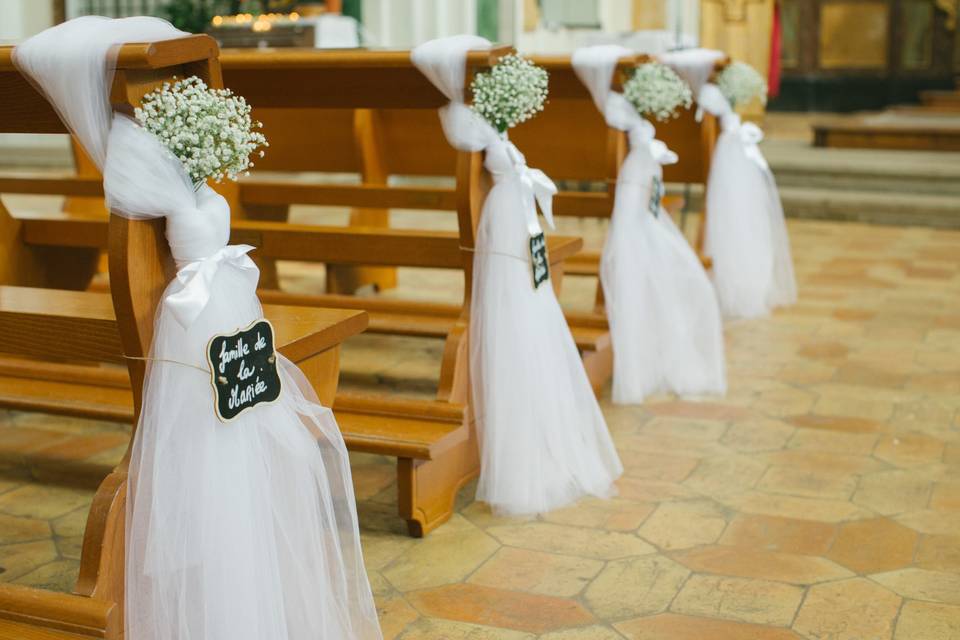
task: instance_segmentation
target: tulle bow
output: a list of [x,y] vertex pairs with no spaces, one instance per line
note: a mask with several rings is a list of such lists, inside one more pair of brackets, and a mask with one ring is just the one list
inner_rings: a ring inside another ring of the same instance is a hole
[[189,263],[178,271],[175,279],[182,285],[179,290],[167,295],[165,301],[172,314],[184,328],[188,328],[199,316],[207,305],[213,292],[213,281],[219,269],[226,264],[251,273],[253,278],[257,278],[258,270],[255,264],[247,254],[255,248],[249,245],[230,245],[222,248],[207,258]]
[[770,169],[757,144],[763,140],[763,132],[758,126],[751,122],[744,123],[716,85],[708,83],[702,87],[698,97],[698,116],[701,109],[705,110],[720,118],[721,127],[724,132],[736,133],[740,137],[745,155],[758,166],[765,171]]
[[750,122],[740,124],[739,135],[743,145],[744,153],[763,170],[768,170],[769,166],[757,144],[762,141],[764,136],[762,131],[758,126]]
[[655,138],[655,127],[645,120],[641,119],[639,122],[628,130],[628,135],[631,149],[636,149],[646,146],[652,158],[658,163],[662,165],[675,164],[679,159],[677,154],[668,148],[664,142]]
[[542,231],[537,219],[536,205],[538,205],[550,229],[555,229],[552,210],[552,198],[558,191],[553,181],[542,170],[530,168],[526,163],[525,157],[512,142],[504,140],[505,151],[511,164],[511,170],[519,179],[523,186],[524,208],[527,219],[527,227],[532,236]]

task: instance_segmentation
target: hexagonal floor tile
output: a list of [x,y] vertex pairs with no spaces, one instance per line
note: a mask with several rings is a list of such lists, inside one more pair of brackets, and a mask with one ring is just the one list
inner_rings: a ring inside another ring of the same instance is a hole
[[813,638],[835,638],[839,640],[854,640],[858,638],[889,638],[901,603],[900,596],[862,577],[836,582],[811,586],[793,625],[794,629],[806,637]]
[[915,531],[887,518],[872,519],[841,524],[836,539],[827,557],[859,574],[866,574],[892,570],[912,565],[918,535]]
[[507,628],[539,634],[567,627],[583,626],[594,621],[594,617],[575,600],[536,595],[470,584],[455,584],[407,594],[408,601],[423,615],[468,623]]
[[785,582],[800,585],[805,585],[854,576],[850,571],[826,559],[814,556],[782,553],[719,545],[702,547],[688,551],[672,554],[673,558],[694,572]]
[[724,620],[688,616],[669,613],[665,613],[656,616],[640,618],[617,623],[616,628],[630,640],[747,640],[799,640],[799,636],[787,629],[774,627],[755,625]]

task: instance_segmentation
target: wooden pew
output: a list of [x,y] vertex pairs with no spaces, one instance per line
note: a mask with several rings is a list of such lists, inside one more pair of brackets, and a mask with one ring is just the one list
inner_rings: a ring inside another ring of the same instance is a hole
[[[370,198],[351,213],[351,225],[387,226],[389,207],[452,210],[454,189],[439,187],[385,187],[390,176],[452,176],[457,156],[444,137],[438,117],[428,111],[408,109],[387,99],[379,109],[350,110],[339,97],[284,93],[281,87],[298,82],[307,87],[321,87],[315,76],[324,54],[305,50],[263,51],[225,50],[221,57],[226,85],[249,97],[272,142],[271,154],[258,163],[258,169],[270,172],[335,172],[360,174],[362,191]],[[608,128],[566,56],[533,56],[550,72],[551,96],[545,112],[510,132],[531,165],[559,180],[589,181],[606,185],[601,192],[561,191],[554,200],[555,215],[606,218],[612,213],[617,172],[627,150],[626,133]],[[328,205],[337,188],[254,172],[252,178],[240,184],[235,207],[250,216],[285,220],[290,203]],[[659,135],[680,152],[684,161],[666,169],[667,180],[706,184],[710,159],[718,131],[716,120],[708,114],[702,122],[696,122],[693,109],[688,109],[677,119],[661,125]],[[593,312],[566,314],[589,377],[598,394],[612,373],[612,349],[598,280]],[[425,321],[410,325],[410,308],[394,301],[365,298],[361,305],[372,312],[371,332],[441,336],[459,311],[454,305],[435,308]],[[380,289],[394,286],[396,275],[394,269],[328,264],[328,292],[351,293],[361,286],[372,284]],[[599,273],[599,251],[580,252],[564,264],[564,272],[597,277]],[[278,292],[263,292],[264,299],[276,301],[352,305],[343,295],[301,298]],[[612,84],[617,90],[635,66],[648,57],[630,55],[621,61]],[[668,209],[677,210],[683,199],[667,198]],[[319,156],[314,149],[338,149],[341,153]],[[338,79],[349,86],[348,76]],[[701,227],[697,246],[703,242]]]
[[[459,304],[445,317],[432,305],[405,303],[402,315],[384,301],[358,303],[354,298],[341,301],[346,308],[370,308],[374,326],[395,328],[399,318],[408,326],[425,325],[420,333],[446,339],[436,401],[398,400],[339,393],[333,405],[350,449],[397,456],[400,513],[413,535],[422,535],[449,518],[457,489],[478,472],[476,446],[467,418],[467,359],[465,317]],[[326,227],[240,220],[233,223],[232,242],[253,244],[262,258],[461,269],[472,261],[472,231],[461,228],[460,234],[365,228]],[[343,80],[346,68],[350,83],[346,92],[320,92],[332,107],[354,109],[386,102],[413,110],[426,110],[435,118],[435,108],[443,102],[443,96],[413,68],[406,53],[394,52],[361,55],[327,52],[313,67],[318,86],[329,87]],[[132,409],[103,399],[103,387],[118,387],[115,373],[104,374],[102,368],[90,368],[84,377],[76,368],[0,360],[0,405],[118,419],[132,416]],[[108,245],[107,227],[102,216],[65,213],[8,216],[12,225],[5,243],[28,253],[66,247],[81,250],[91,258]],[[40,193],[71,193],[87,196],[99,192],[92,179],[80,176],[72,180],[33,179],[5,182],[3,189]],[[67,381],[88,383],[89,392],[66,403],[54,403],[49,394],[39,394],[18,400],[18,381],[24,377],[61,384]],[[367,185],[314,188],[329,204],[364,205],[371,196]],[[551,237],[549,250],[556,286],[561,281],[563,261],[580,249],[580,239]],[[327,306],[337,300],[264,292],[263,301]],[[417,190],[376,188],[393,204],[422,196]],[[471,175],[447,199],[456,206],[463,193],[475,190],[479,176]],[[241,213],[245,206],[238,196],[244,186],[227,185],[226,192]],[[588,327],[585,333],[594,344],[603,341],[607,330]],[[0,48],[0,79],[9,72],[9,53]],[[472,55],[471,63],[488,67],[493,52]],[[25,278],[35,277],[29,266],[15,270]],[[79,278],[69,284],[81,289],[88,280]],[[11,282],[46,287],[48,282]],[[50,265],[38,258],[42,268]]]
[[[358,173],[370,197],[369,206],[351,213],[352,224],[385,225],[388,207],[452,210],[452,188],[391,188],[395,196],[402,192],[407,198],[387,198],[383,186],[389,176],[453,176],[455,153],[444,138],[438,119],[425,112],[393,107],[362,111],[315,109],[312,96],[286,94],[278,88],[295,80],[311,86],[310,73],[316,53],[308,50],[259,51],[227,49],[221,55],[226,85],[245,95],[255,97],[255,116],[264,122],[271,139],[271,153],[257,164],[259,170],[274,172],[305,172],[310,171]],[[511,137],[533,165],[557,180],[606,183],[606,190],[599,192],[561,191],[555,199],[555,215],[604,218],[611,215],[616,174],[627,147],[624,133],[609,129],[573,69],[568,56],[531,56],[534,61],[550,71],[550,96],[545,111],[511,131]],[[666,123],[657,123],[658,137],[679,153],[681,162],[664,168],[666,181],[706,184],[713,147],[718,134],[716,119],[707,113],[701,123],[695,121],[695,107]],[[253,216],[270,215],[275,219],[285,219],[288,204],[330,204],[328,189],[280,178],[255,174],[241,185],[241,205]],[[396,280],[392,271],[331,267],[328,278],[330,292],[352,293],[358,286],[373,283],[386,289]],[[567,265],[567,273],[596,274],[598,254],[580,254]],[[627,72],[650,57],[639,55],[622,58],[614,84],[618,89]],[[318,157],[315,148],[335,148],[341,152],[332,157]],[[675,198],[667,200],[668,209],[683,204]]]
[[[85,360],[124,363],[129,373],[130,387],[122,392],[135,405],[135,427],[146,369],[143,358],[149,353],[156,307],[175,270],[163,232],[164,220],[134,221],[112,215],[108,228],[112,295],[17,287],[0,287],[0,351],[26,358],[50,357],[61,358],[66,350]],[[0,638],[74,639],[79,638],[119,639],[123,637],[124,570],[124,542],[128,454],[99,486],[89,513],[82,546],[80,574],[73,593],[66,594],[0,584]],[[339,310],[273,307],[265,310],[277,327],[279,349],[303,368],[325,402],[331,402],[337,384],[339,342],[365,328],[365,313]],[[174,75],[197,75],[210,80],[217,77],[216,43],[205,35],[152,44],[130,44],[121,48],[112,99],[117,108],[137,104],[144,94]],[[1,83],[5,100],[0,105],[0,131],[49,133],[65,131],[48,103],[29,85],[7,73]],[[28,395],[37,381],[22,381],[21,392]]]
[[[389,208],[411,208],[444,211],[455,210],[457,188],[413,186],[386,186],[390,176],[455,176],[456,154],[444,138],[435,109],[446,102],[441,94],[430,109],[407,108],[404,95],[412,90],[409,80],[377,79],[389,93],[376,108],[355,109],[344,95],[356,81],[351,71],[336,77],[334,86],[320,83],[328,63],[328,52],[309,50],[277,50],[273,51],[227,50],[222,55],[225,83],[255,105],[255,117],[264,121],[264,129],[271,140],[272,151],[257,166],[269,172],[305,171],[360,174],[360,185],[333,186],[257,174],[239,184],[234,207],[250,217],[286,220],[289,204],[331,205],[343,203],[336,197],[341,189],[365,194],[360,207],[351,212],[351,224],[387,226]],[[362,306],[372,312],[371,331],[394,334],[409,334],[411,316],[423,317],[413,334],[443,336],[449,329],[451,319],[460,315],[459,305],[434,306],[425,315],[415,307],[393,301],[364,298]],[[264,300],[345,305],[357,304],[337,294],[352,293],[361,285],[373,283],[383,289],[395,284],[395,269],[360,267],[331,263],[327,270],[328,290],[335,295],[303,298],[280,292],[263,292]],[[574,313],[568,319],[594,389],[599,393],[612,371],[612,354],[605,320]],[[563,193],[554,203],[557,208],[603,207],[601,194]],[[397,70],[418,75],[405,51],[391,62]],[[357,51],[340,65],[365,64],[373,52]],[[310,88],[301,92],[285,92],[280,88],[291,83]],[[555,286],[562,282],[563,268],[554,266]],[[345,87],[340,93],[325,91],[328,86]],[[321,157],[315,149],[338,150]],[[503,55],[506,49],[491,52],[493,56]]]
[[[251,179],[226,188],[236,217],[285,221],[290,204],[357,205],[351,215],[351,225],[386,227],[389,208],[455,209],[455,188],[386,185],[390,176],[453,176],[456,155],[445,139],[433,109],[409,108],[407,97],[419,81],[406,53],[326,52],[311,50],[250,51],[229,49],[222,54],[226,83],[255,105],[255,116],[264,121],[272,149],[257,167],[271,172],[310,171],[360,174],[361,185],[322,185],[255,173]],[[611,214],[617,171],[626,151],[626,134],[608,129],[566,57],[544,56],[534,58],[551,72],[551,97],[546,111],[511,133],[532,164],[559,180],[589,181],[606,185],[602,192],[563,191],[554,201],[557,215],[604,218]],[[358,304],[372,312],[371,332],[445,337],[460,307],[424,308],[390,300],[366,299],[361,303],[339,296],[297,296],[270,290],[263,299],[288,304],[318,304],[354,307]],[[666,180],[705,183],[717,127],[712,115],[697,124],[692,108],[670,123],[659,123],[659,136],[680,152],[682,161],[665,169]],[[598,392],[611,373],[612,354],[602,310],[602,292],[598,284],[595,314],[567,314],[593,385]],[[389,260],[376,264],[328,263],[328,291],[350,293],[366,283],[387,289],[395,283],[396,271]],[[349,91],[368,79],[386,89],[376,108],[357,109]],[[577,253],[564,268],[572,274],[597,276],[599,269],[599,251]],[[262,250],[256,258],[263,269],[262,284],[275,285],[274,256]],[[623,58],[614,84],[618,87],[625,76],[646,55]],[[69,233],[59,239],[48,233],[44,243],[69,242]],[[18,188],[0,177],[0,190]],[[668,197],[667,208],[676,209],[681,202]],[[359,78],[356,71],[363,66],[371,73]],[[441,105],[444,98],[435,92],[434,102]],[[298,92],[285,89],[296,84]],[[301,253],[295,259],[311,259]]]

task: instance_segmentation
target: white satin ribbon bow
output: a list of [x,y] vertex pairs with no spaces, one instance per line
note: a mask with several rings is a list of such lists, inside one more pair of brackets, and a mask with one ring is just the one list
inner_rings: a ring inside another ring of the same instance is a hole
[[769,166],[757,145],[763,140],[764,135],[761,129],[753,123],[747,122],[740,125],[739,132],[739,136],[743,144],[744,151],[748,158],[749,158],[762,169],[766,171],[769,170]]
[[523,155],[512,142],[504,139],[507,154],[511,162],[513,171],[523,184],[524,208],[527,219],[528,230],[532,236],[542,232],[537,219],[536,205],[538,205],[550,229],[555,229],[552,208],[552,200],[558,189],[552,180],[541,170],[528,167]]
[[744,123],[717,86],[711,83],[707,83],[701,89],[698,96],[698,116],[702,108],[720,118],[721,127],[724,132],[736,134],[740,139],[746,156],[764,171],[769,171],[769,166],[758,147],[758,143],[763,140],[763,134],[761,129],[753,123]]
[[229,264],[243,270],[257,270],[257,266],[247,254],[255,248],[249,245],[227,245],[207,258],[189,263],[177,272],[176,279],[182,286],[179,290],[167,296],[164,301],[179,323],[185,328],[189,327],[199,316],[207,305],[212,294],[212,285],[219,268],[225,264]]
[[670,150],[665,143],[655,138],[655,129],[652,124],[639,115],[631,103],[621,93],[611,92],[607,96],[604,108],[604,114],[605,120],[609,126],[627,132],[631,150],[646,146],[650,154],[659,164],[663,165],[676,163],[679,159],[676,153]]
[[628,135],[631,149],[637,149],[645,146],[653,159],[658,163],[662,165],[667,165],[676,163],[679,159],[678,155],[670,149],[664,142],[655,138],[655,129],[647,120],[642,120],[628,130]]

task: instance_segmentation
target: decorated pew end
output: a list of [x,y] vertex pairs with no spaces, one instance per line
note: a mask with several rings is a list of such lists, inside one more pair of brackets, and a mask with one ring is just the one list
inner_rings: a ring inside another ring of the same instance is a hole
[[[389,175],[454,175],[456,156],[444,139],[433,109],[410,108],[407,94],[416,87],[416,78],[403,78],[402,68],[410,66],[405,53],[286,51],[269,53],[233,50],[222,55],[226,82],[255,106],[255,116],[263,120],[273,148],[257,166],[272,171],[310,171],[359,173],[360,185],[322,185],[255,174],[238,185],[223,186],[237,218],[284,221],[291,203],[329,205],[354,204],[350,226],[360,237],[368,230],[385,228],[389,208],[456,209],[456,190],[442,187],[387,186]],[[544,56],[534,59],[551,72],[551,101],[543,114],[517,128],[514,135],[533,163],[560,180],[601,182],[606,187],[600,192],[563,191],[554,199],[557,215],[608,218],[612,209],[617,170],[627,149],[624,133],[607,127],[566,57]],[[371,332],[446,337],[460,313],[459,305],[428,305],[365,297],[361,301],[337,292],[327,296],[301,296],[274,290],[262,292],[262,299],[279,303],[363,308],[371,312]],[[681,154],[681,163],[666,167],[666,181],[705,183],[717,127],[712,115],[697,123],[691,108],[675,119],[658,125],[662,137]],[[602,310],[602,291],[598,284],[596,313],[571,313],[567,316],[594,387],[599,392],[611,372],[610,340]],[[317,260],[304,241],[291,248],[289,237],[306,238],[307,226],[291,227],[287,242],[271,241],[281,231],[277,226],[252,229],[237,221],[234,241],[255,244],[261,248],[254,256],[264,273],[260,286],[275,286],[275,259]],[[348,251],[337,251],[348,256],[341,262],[328,262],[327,281],[330,291],[351,293],[364,284],[391,287],[402,259],[376,261],[370,250],[366,261]],[[599,268],[599,252],[579,252],[553,271],[559,286],[563,272],[596,276]],[[63,188],[90,191],[89,165],[79,157],[80,177],[47,182],[46,189]],[[367,84],[389,89],[359,109],[355,88]],[[0,178],[0,191],[40,189],[39,182]],[[73,198],[67,205],[72,222],[91,211],[90,203]],[[43,233],[43,243],[79,244],[74,233]],[[616,84],[645,56],[623,59]],[[73,289],[88,281],[91,272],[71,271]],[[331,82],[347,87],[333,95],[319,89]],[[683,200],[668,197],[667,209],[677,210]],[[408,265],[458,267],[458,260],[453,263]],[[302,88],[298,92],[284,90],[291,82]],[[90,249],[75,248],[92,261]],[[558,246],[553,242],[550,255],[556,259]],[[87,224],[86,245],[94,228]],[[702,246],[702,226],[697,243]],[[49,225],[48,220],[30,225]]]
[[[113,298],[100,294],[5,286],[0,289],[0,324],[4,328],[0,351],[24,358],[47,357],[109,362],[128,365],[130,386],[121,393],[140,399],[144,380],[145,362],[152,336],[155,308],[174,270],[161,222],[131,221],[113,215],[109,228]],[[98,487],[89,513],[82,546],[79,577],[72,594],[58,593],[11,585],[0,585],[0,638],[123,638],[124,540],[128,454]],[[148,45],[126,44],[118,53],[118,68],[111,98],[116,108],[127,109],[145,94],[173,75],[195,75],[214,82],[219,74],[216,43],[207,36],[195,36]],[[313,316],[299,309],[267,308],[278,326],[278,349],[313,373],[318,393],[329,402],[337,385],[339,342],[366,327],[364,313],[322,310]],[[16,98],[0,104],[0,121],[5,132],[60,133],[65,130],[51,107],[27,82],[12,73],[3,74],[4,95]],[[42,381],[22,380],[19,390],[25,395]],[[0,63],[7,69],[10,63],[10,48],[0,49]]]

